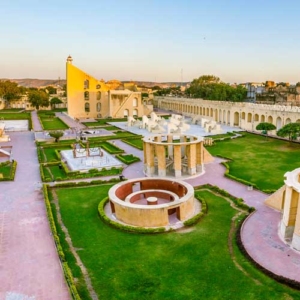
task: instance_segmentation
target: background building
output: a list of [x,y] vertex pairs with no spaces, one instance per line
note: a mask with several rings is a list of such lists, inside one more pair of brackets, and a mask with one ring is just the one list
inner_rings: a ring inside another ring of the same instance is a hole
[[143,104],[141,92],[126,89],[119,81],[112,80],[107,83],[103,80],[98,80],[84,72],[72,64],[73,59],[70,55],[67,59],[66,69],[67,87],[67,99],[68,115],[73,118],[83,119],[84,118],[121,118],[129,116],[141,117],[149,114],[152,112],[153,108],[152,104],[144,103]]

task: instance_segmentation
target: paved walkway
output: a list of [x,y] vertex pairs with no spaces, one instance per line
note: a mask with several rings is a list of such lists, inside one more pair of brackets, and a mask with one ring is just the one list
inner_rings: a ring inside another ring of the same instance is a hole
[[[278,233],[278,227],[280,220],[280,213],[262,204],[268,195],[256,190],[249,191],[246,186],[242,184],[224,177],[225,167],[219,163],[223,160],[217,157],[214,162],[205,165],[206,174],[185,181],[195,186],[202,185],[208,183],[217,186],[235,196],[243,199],[248,205],[256,208],[256,212],[249,217],[244,224],[241,232],[242,236],[242,240],[247,251],[252,258],[265,268],[279,275],[296,280],[300,282],[300,252],[294,251],[279,238]],[[139,162],[129,166],[123,171],[123,175],[129,179],[144,176],[143,171],[143,163]],[[141,157],[143,152],[125,144],[127,148],[125,149],[124,143],[115,143],[121,146],[127,152],[135,155]]]
[[13,152],[14,158],[18,163],[15,181],[11,182],[0,182],[1,193],[0,194],[0,299],[11,300],[64,300],[70,298],[49,226],[42,193],[40,188],[41,184],[33,132],[15,132],[10,134],[11,142],[7,143],[1,143],[1,145],[13,145]]
[[41,125],[40,121],[37,115],[37,111],[32,111],[31,113],[32,127],[34,131],[43,131],[43,129]]
[[70,117],[65,114],[61,112],[56,112],[55,115],[59,118],[66,124],[71,128],[75,128],[79,130],[80,129],[84,129],[87,127],[85,126],[79,122],[76,121]]

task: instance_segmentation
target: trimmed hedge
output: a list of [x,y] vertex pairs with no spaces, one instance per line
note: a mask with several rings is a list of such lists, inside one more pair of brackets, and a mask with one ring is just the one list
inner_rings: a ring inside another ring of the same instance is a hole
[[202,199],[195,194],[195,198],[200,202],[202,207],[201,212],[200,212],[193,217],[187,220],[183,223],[186,226],[192,226],[196,224],[203,218],[206,213],[207,215],[207,204],[204,199]]
[[225,190],[218,188],[220,187],[209,185],[211,184],[205,184],[205,185],[194,187],[195,190],[208,189],[214,192],[215,193],[228,198],[239,208],[245,211],[250,213],[254,211],[255,211],[255,209],[254,207],[250,207],[246,204],[242,198],[238,198],[230,194]]
[[116,183],[120,182],[120,179],[118,178],[112,178],[106,181],[104,180],[96,180],[89,182],[81,181],[83,182],[71,182],[59,183],[55,184],[55,188],[59,188],[76,187],[80,186],[81,187],[83,186],[98,185],[110,183]]
[[45,164],[40,164],[40,172],[41,178],[43,182],[48,182],[53,181],[50,177],[46,176],[44,172],[44,168],[54,166],[61,166],[62,169],[66,176],[66,178],[65,178],[58,177],[52,179],[56,181],[72,180],[89,178],[93,177],[110,176],[118,175],[122,173],[123,168],[119,168],[113,167],[109,170],[104,168],[102,170],[92,169],[87,172],[83,173],[79,171],[70,171],[65,163],[61,161],[53,161],[55,162],[43,163]]
[[107,204],[109,200],[107,196],[106,198],[102,199],[99,204],[98,207],[98,213],[103,222],[115,228],[129,232],[136,233],[141,233],[145,234],[150,233],[162,233],[168,231],[163,227],[149,228],[137,227],[126,225],[121,224],[112,220],[106,216],[104,209],[105,205]]
[[0,178],[0,181],[12,181],[14,180],[17,166],[17,162],[14,160],[13,162],[9,161],[7,161],[0,163],[0,168],[3,167],[10,167],[10,169],[9,176],[7,177]]
[[43,190],[44,198],[47,214],[48,219],[50,227],[55,243],[57,251],[63,270],[68,287],[73,299],[77,300],[81,300],[74,282],[74,279],[67,262],[66,261],[64,252],[62,247],[60,241],[59,237],[57,233],[57,230],[52,212],[50,203],[49,199],[48,190],[49,186],[45,184],[43,184]]
[[119,154],[120,155],[116,155],[115,157],[124,163],[128,165],[133,164],[131,163],[139,162],[140,160],[139,158],[131,154],[126,155],[125,153],[125,155]]

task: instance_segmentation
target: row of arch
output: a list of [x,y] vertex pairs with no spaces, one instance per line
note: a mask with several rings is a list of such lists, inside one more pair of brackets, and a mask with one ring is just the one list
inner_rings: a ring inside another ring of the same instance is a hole
[[246,129],[255,130],[256,125],[262,122],[266,122],[274,124],[278,130],[283,126],[290,123],[295,122],[300,123],[300,119],[281,116],[276,116],[272,115],[272,111],[265,113],[266,114],[252,112],[234,111],[234,109],[218,108],[206,107],[198,105],[193,105],[182,103],[173,103],[162,101],[160,107],[161,108],[177,112],[189,114],[198,115],[212,119],[217,122],[228,125],[233,126],[237,126]]

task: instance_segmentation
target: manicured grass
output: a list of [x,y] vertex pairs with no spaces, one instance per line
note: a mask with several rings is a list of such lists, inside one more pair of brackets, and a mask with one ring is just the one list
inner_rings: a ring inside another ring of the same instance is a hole
[[41,111],[37,113],[39,114],[38,115],[42,124],[43,129],[46,130],[62,130],[70,128],[60,119],[56,117],[54,112],[50,111]]
[[143,142],[141,137],[136,137],[138,138],[122,139],[123,143],[124,142],[140,150],[143,150]]
[[234,176],[255,184],[262,190],[269,190],[277,189],[283,185],[284,175],[287,172],[299,167],[300,163],[300,144],[296,144],[285,141],[269,138],[253,134],[245,133],[245,137],[236,139],[217,142],[211,147],[207,148],[212,155],[220,155],[232,159],[228,164],[230,168],[230,174]]
[[0,166],[0,174],[2,174],[2,176],[0,177],[6,178],[10,177],[12,165],[12,163],[8,161],[7,162],[1,163]]
[[100,147],[102,148],[111,154],[116,154],[123,153],[124,151],[124,150],[120,148],[109,142],[102,141],[100,142],[91,142],[90,144],[90,148],[96,147]]
[[[46,158],[42,161],[45,162],[58,161],[61,159],[57,157],[55,150],[59,151],[62,150],[70,150],[73,148],[70,146],[60,146],[62,147],[50,148],[43,148],[42,151],[44,154]],[[43,155],[42,157],[44,157]]]
[[63,122],[58,118],[56,117],[52,118],[41,118],[42,125],[45,131],[46,130],[62,130],[70,128]]
[[14,113],[22,111],[24,109],[18,108],[13,108],[9,109],[4,109],[0,111],[2,113],[0,114],[5,113]]
[[234,134],[230,132],[223,134],[212,135],[210,136],[204,136],[207,138],[218,139],[222,138],[226,138],[234,136],[236,134]]
[[124,131],[120,131],[112,133],[112,135],[107,136],[93,137],[89,137],[88,139],[90,142],[101,141],[109,140],[114,139],[126,138],[137,137],[141,138],[141,136],[139,136],[130,132]]
[[91,169],[87,172],[82,173],[79,171],[70,171],[66,172],[60,162],[58,161],[59,162],[49,164],[45,164],[41,165],[44,176],[43,177],[41,173],[42,181],[44,182],[55,181],[59,181],[79,179],[98,177],[105,176],[113,176],[118,175],[122,173],[122,168],[120,168],[112,167],[111,169],[107,169],[103,168],[102,170],[92,169]]
[[[153,235],[146,235],[132,234],[116,230],[102,223],[97,214],[98,201],[106,196],[111,185],[104,185],[85,188],[57,189],[57,193],[63,221],[68,229],[74,247],[81,249],[78,253],[89,273],[93,287],[101,299],[250,299],[273,299],[275,294],[277,299],[297,298],[300,293],[277,283],[257,270],[243,258],[235,246],[234,250],[238,263],[247,269],[247,275],[238,269],[234,263],[228,248],[228,237],[232,218],[236,213],[224,199],[204,190],[199,193],[208,205],[208,214],[195,226],[191,232]],[[255,283],[254,279],[260,281],[259,285]]]
[[120,154],[115,156],[117,157],[116,158],[128,165],[139,161],[141,160],[137,157],[131,154],[124,155]]
[[31,113],[29,112],[23,112],[19,113],[13,112],[6,112],[0,111],[0,121],[1,119],[8,120],[30,120],[31,118]]
[[97,119],[97,121],[95,122],[83,122],[84,125],[88,127],[96,127],[107,124],[109,121],[109,123],[114,122],[126,122],[127,120],[127,118],[119,118],[115,119],[109,118],[111,119],[105,118],[107,119]]

